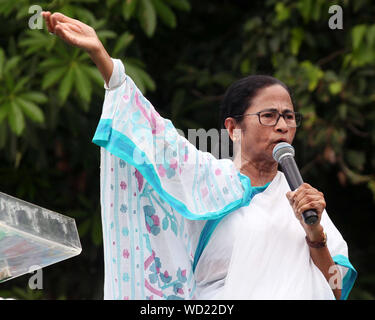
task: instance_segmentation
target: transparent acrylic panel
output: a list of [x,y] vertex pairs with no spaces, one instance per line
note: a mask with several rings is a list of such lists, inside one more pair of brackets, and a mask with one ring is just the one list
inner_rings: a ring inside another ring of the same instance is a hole
[[0,282],[2,282],[75,256],[80,254],[82,250],[76,225],[74,219],[40,207],[0,192]]

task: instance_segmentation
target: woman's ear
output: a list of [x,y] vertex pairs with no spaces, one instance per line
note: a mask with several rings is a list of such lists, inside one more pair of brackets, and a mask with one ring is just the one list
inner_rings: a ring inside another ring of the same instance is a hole
[[235,133],[236,133],[236,127],[237,123],[235,119],[231,117],[229,117],[225,119],[224,123],[225,129],[226,127],[229,136],[234,143],[238,138]]

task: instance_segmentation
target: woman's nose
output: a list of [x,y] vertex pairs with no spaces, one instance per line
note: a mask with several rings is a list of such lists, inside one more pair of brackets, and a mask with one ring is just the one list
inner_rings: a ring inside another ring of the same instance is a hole
[[275,129],[278,131],[283,132],[287,132],[289,127],[288,127],[286,122],[283,116],[280,116],[277,123],[276,122]]

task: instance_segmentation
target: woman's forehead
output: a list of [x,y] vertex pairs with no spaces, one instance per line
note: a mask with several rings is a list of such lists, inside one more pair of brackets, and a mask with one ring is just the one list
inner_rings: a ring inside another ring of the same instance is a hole
[[252,113],[258,111],[265,109],[275,109],[280,111],[289,110],[294,110],[292,101],[290,96],[288,92],[285,88],[280,85],[272,85],[274,86],[267,87],[260,90],[252,100],[251,105]]

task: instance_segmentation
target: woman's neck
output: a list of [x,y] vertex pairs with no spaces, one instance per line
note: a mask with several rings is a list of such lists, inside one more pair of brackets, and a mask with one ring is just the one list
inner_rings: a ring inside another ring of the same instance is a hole
[[277,173],[278,169],[277,162],[259,161],[252,161],[248,159],[243,159],[242,157],[241,162],[235,159],[234,163],[239,171],[250,178],[252,186],[262,186],[269,182],[273,180]]

